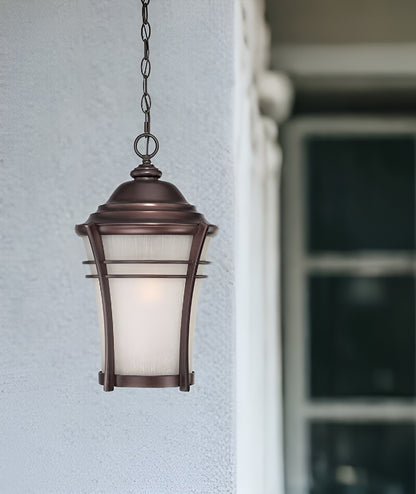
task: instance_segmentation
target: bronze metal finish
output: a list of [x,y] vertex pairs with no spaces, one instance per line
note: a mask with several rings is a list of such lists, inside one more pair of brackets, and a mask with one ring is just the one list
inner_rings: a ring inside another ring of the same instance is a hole
[[[109,260],[104,260],[104,264],[190,264],[190,261],[166,260],[117,260],[113,261]],[[95,264],[95,261],[83,261],[82,264],[89,265]],[[208,261],[199,261],[200,265],[207,265],[211,263]]]
[[107,276],[107,269],[104,263],[104,251],[102,241],[96,226],[97,225],[86,225],[86,230],[91,246],[95,260],[98,275],[102,301],[105,331],[105,350],[104,387],[104,391],[112,391],[114,388],[114,345],[113,324],[109,282]]
[[[101,205],[96,212],[90,215],[87,221],[76,226],[75,230],[78,235],[88,237],[95,261],[83,261],[86,265],[96,264],[96,273],[85,277],[98,279],[101,295],[104,324],[105,349],[104,368],[99,375],[99,383],[103,385],[105,391],[112,391],[115,386],[126,387],[179,387],[181,391],[188,391],[194,382],[194,373],[189,370],[189,328],[195,280],[207,276],[198,274],[198,266],[209,262],[200,260],[202,249],[207,235],[214,235],[217,231],[217,227],[209,222],[188,203],[180,192],[173,184],[160,180],[162,173],[151,162],[151,158],[157,153],[159,146],[158,140],[150,132],[150,115],[151,99],[146,87],[151,68],[149,57],[149,40],[151,33],[150,25],[148,21],[148,8],[149,0],[142,0],[142,12],[143,22],[141,34],[144,45],[144,54],[141,64],[143,79],[143,95],[140,104],[145,115],[144,132],[137,137],[134,143],[135,153],[142,158],[142,162],[130,174],[133,179],[120,185],[105,204]],[[166,376],[147,376],[115,375],[114,337],[110,285],[110,278],[182,278],[186,280],[184,290],[180,331],[179,374]],[[102,239],[102,235],[189,235],[193,236],[189,260],[106,260]],[[187,265],[186,275],[154,274],[108,274],[107,267],[111,264],[182,264]],[[146,138],[146,153],[139,151],[139,141]],[[149,143],[153,139],[154,150],[150,152]]]
[[[76,232],[81,236],[88,235],[94,256],[95,261],[83,261],[86,265],[96,264],[97,274],[86,275],[87,278],[94,278],[99,280],[103,309],[105,333],[105,366],[99,377],[105,391],[113,390],[114,386],[129,387],[158,387],[179,386],[181,391],[189,391],[194,379],[189,367],[189,326],[195,280],[207,276],[197,274],[199,264],[208,264],[208,261],[199,261],[206,235],[215,235],[217,227],[207,222],[204,217],[191,206],[175,186],[167,182],[160,181],[156,175],[150,179],[148,174],[138,174],[134,180],[122,184],[114,192],[107,203],[99,207],[96,213],[91,214],[86,222],[76,226]],[[109,281],[112,278],[181,278],[186,279],[184,292],[180,333],[179,376],[125,376],[115,375],[113,322]],[[189,260],[106,260],[101,235],[124,235],[128,234],[171,234],[176,235],[181,234],[193,236]],[[187,275],[138,274],[108,274],[106,267],[110,265],[123,264],[187,264]],[[147,172],[152,171],[153,165],[146,165]]]
[[[134,180],[123,183],[113,193],[106,204],[100,206],[96,213],[91,214],[86,223],[76,226],[76,232],[81,236],[86,234],[86,224],[96,224],[100,234],[189,234],[193,234],[196,225],[201,223],[208,224],[208,234],[214,234],[216,230],[215,226],[208,223],[202,215],[196,211],[195,207],[189,204],[177,188],[171,183],[159,180],[157,176],[150,179],[146,176],[136,176]],[[157,170],[154,165],[143,167],[147,169],[146,173],[152,173],[151,170]],[[142,169],[142,164],[135,170]]]
[[195,280],[198,276],[197,275],[198,266],[203,246],[209,227],[207,224],[200,223],[197,227],[191,247],[190,258],[191,260],[188,266],[184,295],[182,313],[180,343],[179,369],[180,381],[180,390],[186,392],[190,390],[189,371],[189,332],[190,318]]
[[[147,278],[151,279],[155,278],[174,279],[186,279],[189,277],[186,275],[173,275],[165,274],[167,275],[161,274],[108,274],[104,276],[108,279],[117,278],[123,279],[138,278]],[[85,278],[90,279],[97,279],[101,277],[98,275],[86,275]],[[195,275],[195,279],[202,279],[207,278],[207,275]]]
[[[147,376],[119,375],[115,375],[115,385],[118,387],[141,387],[152,388],[175,387],[179,387],[180,375]],[[103,385],[104,381],[104,374],[100,371],[98,377],[99,384]],[[194,385],[194,371],[189,376],[189,381],[190,385]]]

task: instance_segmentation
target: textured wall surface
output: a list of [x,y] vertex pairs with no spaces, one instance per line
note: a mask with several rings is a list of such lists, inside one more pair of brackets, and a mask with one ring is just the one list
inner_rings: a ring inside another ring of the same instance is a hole
[[163,170],[165,179],[176,183],[187,199],[221,227],[219,235],[211,244],[210,257],[214,262],[203,288],[198,319],[194,364],[198,383],[188,395],[174,390],[141,390],[117,389],[112,393],[103,393],[96,381],[99,368],[99,341],[92,284],[84,278],[82,241],[74,235],[73,227],[105,200],[136,164],[131,143],[143,127],[138,105],[141,83],[138,76],[138,64],[142,51],[139,34],[139,0],[1,0],[0,7],[2,61],[0,65],[1,144],[0,207],[0,312],[1,334],[0,357],[0,491],[6,494],[130,494],[218,494],[235,492],[234,401],[234,357],[233,274],[234,182],[232,156],[233,32],[233,0],[160,0],[151,2],[153,72],[149,84],[154,103],[153,130],[162,143],[155,164]]

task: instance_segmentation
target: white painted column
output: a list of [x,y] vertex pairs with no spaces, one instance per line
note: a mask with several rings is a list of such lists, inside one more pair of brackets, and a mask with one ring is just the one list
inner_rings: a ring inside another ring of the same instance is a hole
[[[283,494],[284,483],[283,472],[282,403],[280,330],[279,257],[279,203],[278,198],[281,158],[278,142],[277,120],[283,120],[289,111],[292,93],[290,84],[285,76],[268,72],[269,36],[264,20],[264,2],[259,0],[241,0],[236,11],[236,77],[237,85],[235,97],[235,154],[237,202],[236,215],[236,282],[237,333],[236,338],[237,362],[237,494]],[[271,116],[261,115],[260,107]]]

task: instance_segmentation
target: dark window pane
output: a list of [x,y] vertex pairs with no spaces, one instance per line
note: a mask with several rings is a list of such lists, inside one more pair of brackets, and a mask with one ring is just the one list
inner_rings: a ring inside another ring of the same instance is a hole
[[344,137],[340,138],[324,137],[309,138],[306,144],[307,156],[307,184],[308,246],[310,251],[401,250],[412,249],[415,245],[415,170],[414,138],[409,137]]
[[353,424],[316,422],[310,425],[311,462],[310,469],[311,477],[310,494],[415,494],[415,424]]
[[359,396],[415,396],[415,280],[412,276],[364,277],[313,275],[309,280],[310,393],[313,398]]

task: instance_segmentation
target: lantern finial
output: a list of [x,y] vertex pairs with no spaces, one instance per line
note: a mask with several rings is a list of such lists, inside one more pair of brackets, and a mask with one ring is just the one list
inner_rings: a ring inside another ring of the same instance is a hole
[[142,164],[137,167],[131,171],[130,175],[134,180],[152,179],[157,180],[162,176],[162,172],[151,163],[147,164]]

